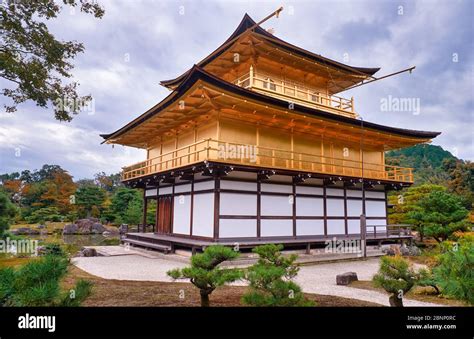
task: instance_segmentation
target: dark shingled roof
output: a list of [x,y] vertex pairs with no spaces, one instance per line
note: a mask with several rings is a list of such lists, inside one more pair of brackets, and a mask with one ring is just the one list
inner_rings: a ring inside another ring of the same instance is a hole
[[[113,133],[100,135],[106,140],[119,136],[134,128],[172,104],[199,80],[206,82],[219,88],[247,98],[253,100],[275,106],[284,110],[288,110],[288,102],[283,100],[258,93],[238,86],[223,80],[207,72],[201,67],[194,65],[180,84],[172,93],[159,103],[128,124]],[[359,127],[361,126],[361,121],[357,119],[331,113],[297,104],[294,104],[294,112],[314,117],[321,118],[336,122],[343,123]],[[422,131],[397,128],[364,121],[364,128],[371,129],[408,137],[423,139],[431,139],[439,135],[441,132]]]

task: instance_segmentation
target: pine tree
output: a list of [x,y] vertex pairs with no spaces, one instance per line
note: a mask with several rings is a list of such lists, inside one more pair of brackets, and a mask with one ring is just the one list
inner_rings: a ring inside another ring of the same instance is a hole
[[306,300],[300,287],[291,280],[297,275],[299,268],[295,265],[296,255],[283,256],[281,252],[283,245],[268,244],[254,248],[253,252],[259,254],[259,259],[257,263],[248,268],[246,278],[249,282],[250,291],[243,296],[242,300],[245,304],[253,306],[310,306],[314,304],[310,301]]
[[206,248],[203,253],[194,255],[191,259],[191,266],[181,269],[168,270],[167,274],[174,279],[188,279],[200,290],[201,306],[206,307],[210,306],[209,295],[218,287],[235,281],[241,279],[243,275],[240,269],[232,268],[222,268],[218,266],[225,261],[234,259],[238,257],[239,253],[230,248],[219,245],[214,245]]

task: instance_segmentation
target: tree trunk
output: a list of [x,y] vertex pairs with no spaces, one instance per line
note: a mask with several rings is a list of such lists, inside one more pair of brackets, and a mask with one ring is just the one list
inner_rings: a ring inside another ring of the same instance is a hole
[[399,299],[397,294],[392,294],[389,298],[389,302],[391,307],[403,307],[403,301],[400,297]]
[[200,290],[201,303],[201,307],[209,307],[210,305],[209,297],[209,293],[206,291]]

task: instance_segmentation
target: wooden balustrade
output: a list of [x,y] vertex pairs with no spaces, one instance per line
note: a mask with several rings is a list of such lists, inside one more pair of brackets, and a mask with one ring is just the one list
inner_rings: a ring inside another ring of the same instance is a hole
[[266,93],[272,96],[280,97],[286,100],[315,108],[326,110],[330,112],[354,118],[357,117],[354,107],[354,98],[348,99],[334,95],[327,95],[305,85],[297,82],[281,79],[275,76],[253,71],[252,68],[249,72],[234,80],[233,83],[243,88],[263,90]]
[[158,173],[185,165],[210,160],[232,164],[239,164],[259,167],[285,169],[307,172],[330,174],[400,182],[413,182],[413,173],[412,168],[407,168],[382,164],[369,163],[345,158],[338,158],[306,153],[296,152],[253,145],[233,143],[211,139],[205,139],[200,141],[161,155],[123,168],[122,180],[128,180],[152,174]]

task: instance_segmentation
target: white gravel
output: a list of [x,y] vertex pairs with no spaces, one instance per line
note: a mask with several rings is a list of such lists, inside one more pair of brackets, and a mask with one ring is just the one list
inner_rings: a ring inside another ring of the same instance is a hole
[[[350,261],[320,264],[302,267],[296,279],[305,292],[336,296],[357,299],[376,303],[388,306],[388,295],[373,291],[336,285],[336,275],[346,272],[356,272],[360,280],[370,280],[377,271],[379,266],[379,260],[375,258],[364,261]],[[73,263],[81,269],[89,273],[106,279],[148,281],[172,281],[165,273],[170,269],[187,266],[182,262],[158,258],[151,258],[138,255],[125,255],[123,256],[97,257],[78,257],[73,259]],[[404,306],[441,306],[436,304],[404,299]]]

